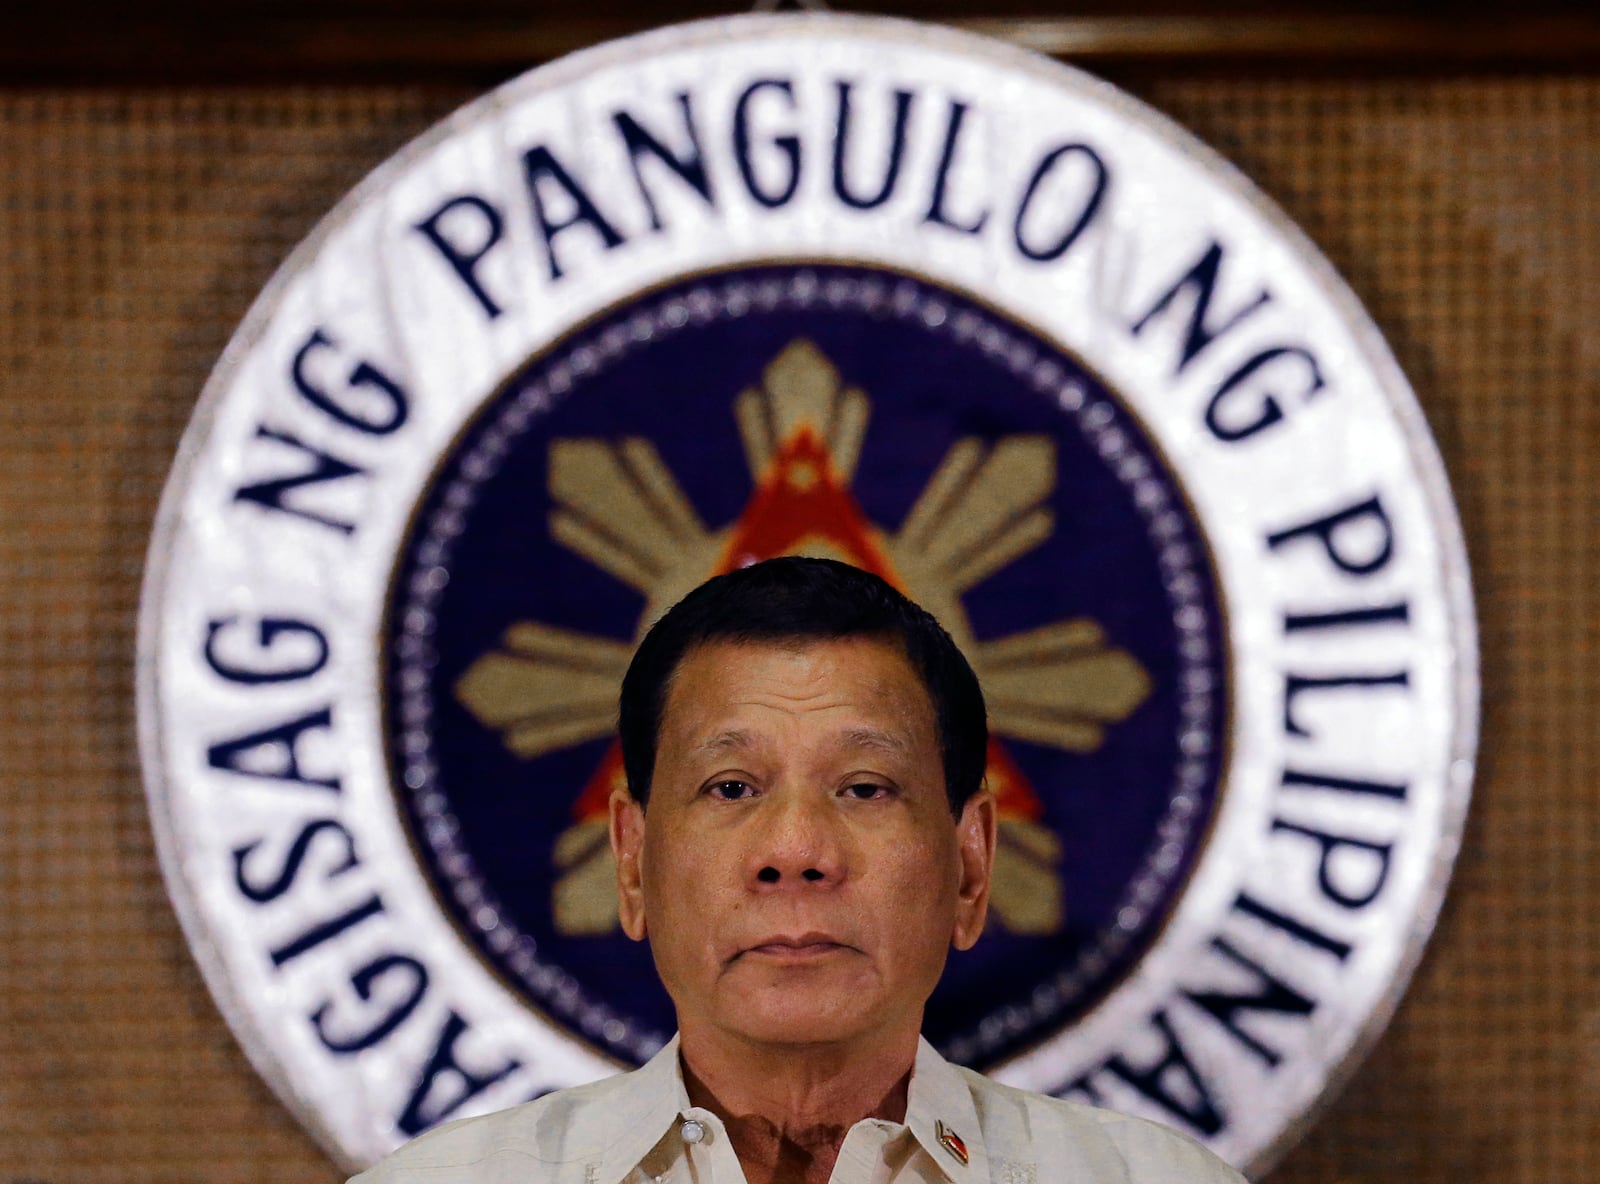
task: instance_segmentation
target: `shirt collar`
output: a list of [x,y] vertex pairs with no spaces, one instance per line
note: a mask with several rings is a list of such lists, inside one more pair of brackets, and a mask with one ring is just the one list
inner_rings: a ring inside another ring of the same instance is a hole
[[674,1037],[645,1065],[629,1074],[619,1085],[618,1096],[614,1097],[608,1124],[616,1133],[604,1156],[599,1179],[605,1184],[620,1184],[660,1140],[667,1130],[691,1105],[681,1073],[678,1036]]
[[[920,1038],[908,1093],[906,1125],[922,1148],[948,1179],[959,1184],[983,1184],[989,1180],[989,1164],[978,1116],[970,1088],[957,1069],[947,1061],[924,1039]],[[966,1153],[966,1162],[962,1161],[959,1152],[963,1148]]]
[[[920,1036],[908,1093],[905,1125],[928,1156],[954,1184],[985,1184],[989,1179],[988,1157],[971,1091],[959,1072]],[[658,1143],[669,1127],[692,1108],[682,1074],[678,1036],[674,1036],[651,1060],[620,1083],[612,1110],[616,1137],[602,1161],[600,1179],[607,1184],[619,1184]],[[956,1148],[965,1149],[967,1162],[963,1163]]]

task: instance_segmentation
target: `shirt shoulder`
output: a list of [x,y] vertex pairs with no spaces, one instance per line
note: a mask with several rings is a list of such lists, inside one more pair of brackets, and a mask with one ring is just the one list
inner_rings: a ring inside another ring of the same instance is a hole
[[602,1160],[608,1143],[605,1125],[594,1120],[608,1112],[626,1074],[559,1091],[501,1111],[447,1123],[412,1139],[368,1170],[352,1178],[348,1184],[524,1184],[584,1184],[590,1173],[586,1166]]
[[[965,1068],[959,1070],[971,1089],[989,1155],[1000,1164],[1013,1164],[1012,1178],[1072,1179],[1094,1184],[1245,1184],[1241,1174],[1211,1151],[1183,1133],[1153,1121],[1008,1086]],[[1007,1179],[1007,1172],[996,1172],[994,1179]],[[1026,1170],[1028,1164],[1038,1165],[1032,1174]]]

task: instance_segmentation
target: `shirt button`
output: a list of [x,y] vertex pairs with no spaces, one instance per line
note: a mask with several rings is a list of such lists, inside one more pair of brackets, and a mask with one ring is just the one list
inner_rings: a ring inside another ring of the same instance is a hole
[[693,1145],[698,1144],[704,1140],[707,1132],[704,1124],[697,1120],[692,1118],[684,1121],[680,1128],[680,1133],[685,1143]]

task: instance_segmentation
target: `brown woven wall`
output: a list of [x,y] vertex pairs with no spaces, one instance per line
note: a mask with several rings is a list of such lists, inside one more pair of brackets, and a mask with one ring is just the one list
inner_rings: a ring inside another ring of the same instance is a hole
[[[216,354],[279,259],[351,184],[403,141],[470,96],[464,91],[317,87],[215,91],[0,91],[0,1182],[334,1181],[339,1175],[257,1079],[214,1008],[189,957],[159,880],[136,766],[132,700],[134,621],[145,537],[178,436]],[[1600,816],[1595,728],[1600,672],[1600,79],[1301,79],[1256,75],[1248,82],[1201,76],[1126,81],[1238,162],[1304,226],[1350,280],[1384,330],[1417,388],[1453,475],[1475,565],[1483,638],[1486,705],[1481,777],[1454,888],[1434,945],[1393,1026],[1339,1101],[1271,1178],[1277,1184],[1590,1182],[1600,1178]]]

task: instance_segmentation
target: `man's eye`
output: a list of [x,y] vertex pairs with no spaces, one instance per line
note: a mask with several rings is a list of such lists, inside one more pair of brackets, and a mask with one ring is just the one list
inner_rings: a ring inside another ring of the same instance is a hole
[[888,787],[878,783],[868,782],[859,782],[848,785],[845,789],[845,796],[855,800],[865,801],[888,797],[891,792]]
[[741,800],[753,795],[753,788],[747,783],[736,780],[725,780],[712,783],[708,788],[709,795],[719,800],[730,801]]

